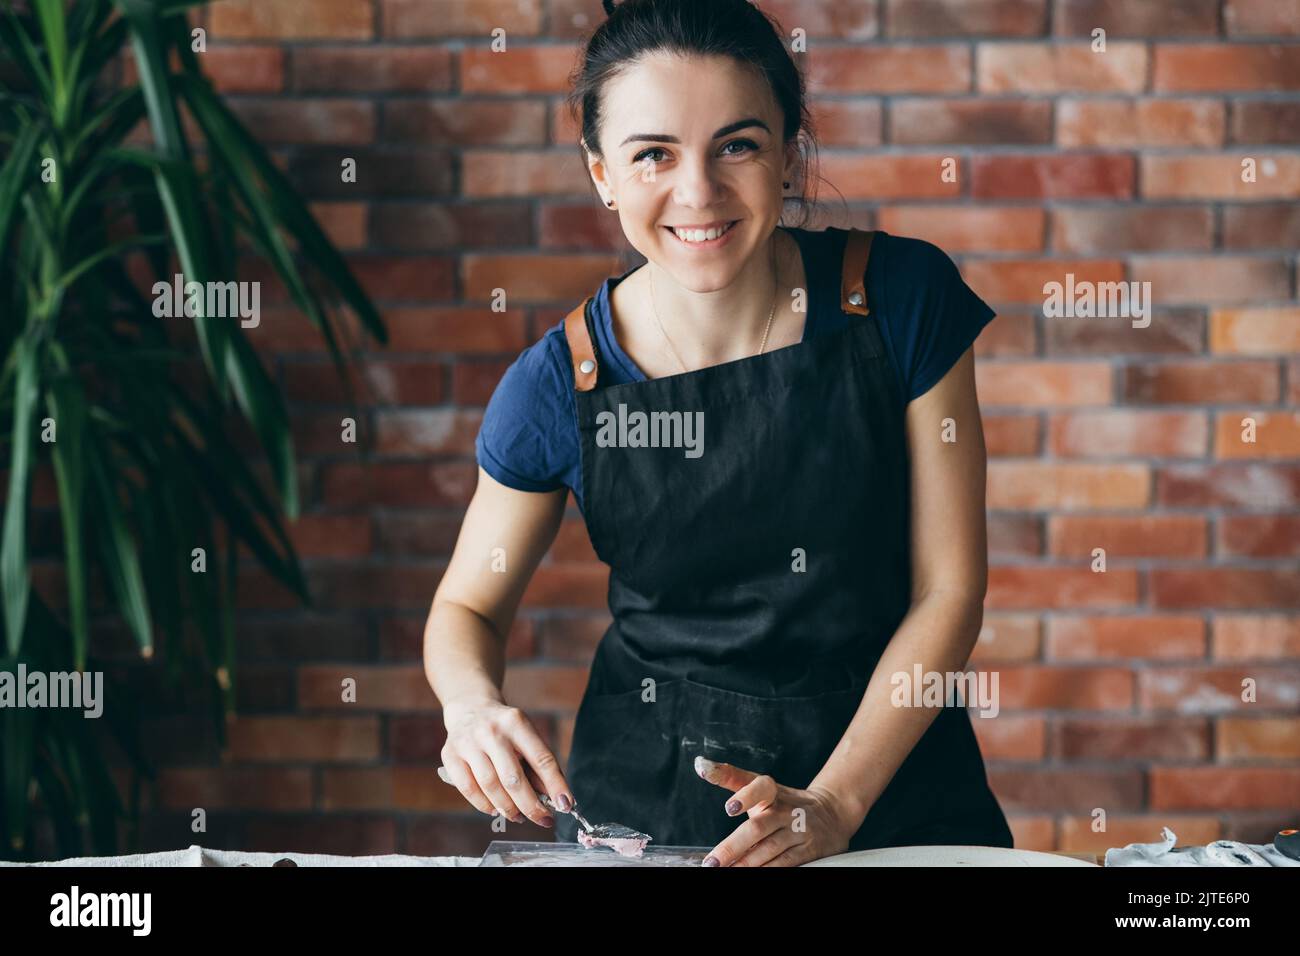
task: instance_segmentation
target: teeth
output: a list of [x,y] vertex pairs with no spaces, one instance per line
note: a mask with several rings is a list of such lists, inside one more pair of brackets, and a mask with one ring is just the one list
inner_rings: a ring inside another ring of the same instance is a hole
[[715,239],[730,229],[734,224],[734,222],[724,227],[705,230],[684,230],[673,228],[674,233],[681,239],[688,242],[697,242]]

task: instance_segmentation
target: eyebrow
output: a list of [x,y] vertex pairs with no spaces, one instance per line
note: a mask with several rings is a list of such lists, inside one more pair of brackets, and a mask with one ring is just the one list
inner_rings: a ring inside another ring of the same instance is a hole
[[[759,127],[770,134],[771,130],[764,122],[754,116],[728,124],[714,133],[712,138],[717,139],[739,130],[751,127]],[[638,133],[627,136],[619,145],[620,147],[634,141],[643,141],[669,143],[681,143],[680,139],[674,136],[663,134]]]

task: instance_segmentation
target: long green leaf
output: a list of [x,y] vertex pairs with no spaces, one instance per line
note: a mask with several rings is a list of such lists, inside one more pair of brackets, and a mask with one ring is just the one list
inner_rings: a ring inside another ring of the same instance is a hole
[[153,652],[153,638],[147,600],[138,557],[118,499],[106,470],[107,446],[98,442],[87,459],[92,485],[96,494],[96,504],[103,523],[99,537],[105,568],[123,618],[127,623],[143,653],[150,657]]
[[38,398],[39,378],[39,347],[33,335],[23,335],[17,342],[15,355],[16,371],[8,496],[5,507],[3,537],[0,547],[0,586],[3,596],[7,649],[10,656],[16,656],[21,647],[25,625],[30,586],[26,539],[26,528],[29,479],[32,469],[32,421]]
[[0,169],[0,253],[6,248],[10,229],[20,198],[29,186],[39,179],[33,161],[42,132],[38,124],[30,123],[23,127],[5,163]]
[[86,420],[85,400],[77,381],[71,377],[66,357],[57,343],[51,343],[52,352],[56,353],[64,376],[54,383],[47,394],[49,410],[56,423],[56,440],[53,446],[52,457],[58,488],[66,561],[66,573],[74,648],[73,659],[75,668],[80,671],[85,669],[88,639],[86,577],[83,534],[84,466],[84,448]]
[[62,0],[33,0],[46,51],[50,61],[53,92],[53,109],[56,127],[62,128],[65,119],[70,96],[68,72],[68,52],[66,24]]

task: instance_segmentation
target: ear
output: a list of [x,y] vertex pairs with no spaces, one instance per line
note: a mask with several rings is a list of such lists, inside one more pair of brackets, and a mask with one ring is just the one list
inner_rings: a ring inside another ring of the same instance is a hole
[[797,138],[786,144],[784,152],[785,154],[785,161],[783,169],[783,180],[794,183],[796,174],[798,170],[801,158],[798,147],[798,141]]

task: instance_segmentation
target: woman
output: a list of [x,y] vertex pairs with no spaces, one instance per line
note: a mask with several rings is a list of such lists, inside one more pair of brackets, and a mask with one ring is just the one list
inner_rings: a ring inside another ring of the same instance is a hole
[[[451,781],[478,810],[555,826],[559,840],[574,841],[577,823],[568,812],[553,820],[534,790],[568,810],[576,796],[588,821],[626,823],[665,845],[711,846],[706,865],[795,865],[849,849],[916,844],[1013,845],[964,708],[894,706],[895,675],[962,672],[980,630],[985,589],[984,452],[970,345],[993,314],[965,285],[945,253],[922,241],[836,229],[819,232],[777,227],[799,165],[798,137],[811,138],[802,80],[772,21],[745,0],[626,0],[590,38],[573,94],[593,184],[647,264],[610,280],[510,366],[489,403],[477,444],[480,480],[426,626],[426,673],[444,708],[448,737],[442,756]],[[502,697],[505,636],[526,584],[557,531],[569,489],[575,494],[597,554],[609,565],[612,624],[599,645],[575,724],[567,776],[526,716]]]

